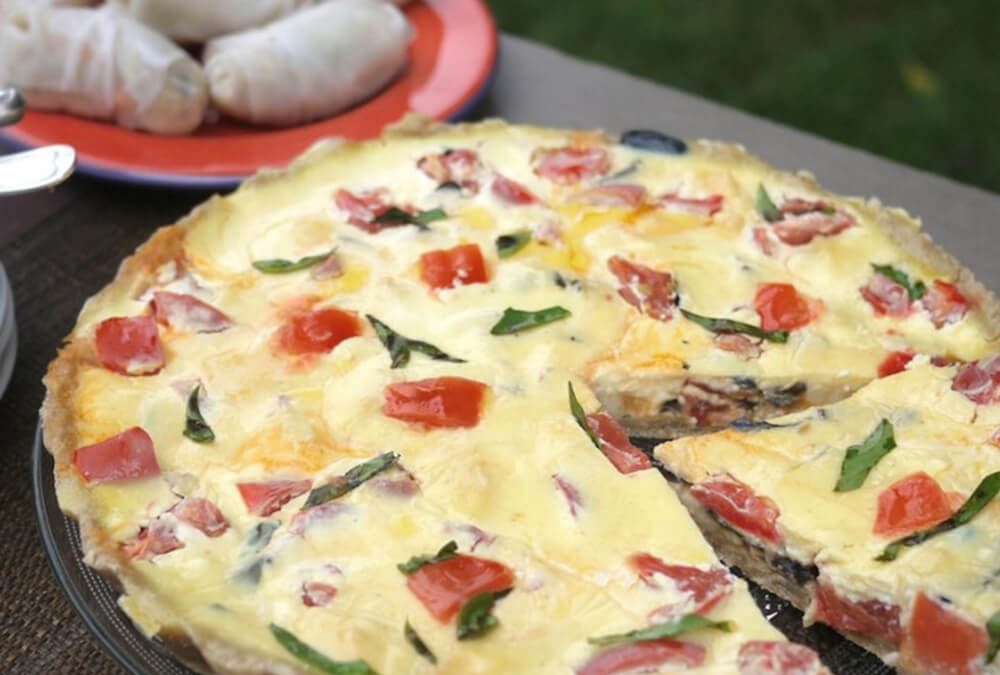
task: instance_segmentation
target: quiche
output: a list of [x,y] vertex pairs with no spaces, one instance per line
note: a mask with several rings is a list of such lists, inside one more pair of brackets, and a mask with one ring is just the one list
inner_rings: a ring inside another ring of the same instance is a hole
[[[917,596],[939,608],[962,587],[975,605],[943,616],[982,621],[990,596],[969,590],[976,576],[965,555],[939,559],[931,576],[915,561],[976,528],[957,528],[886,565],[869,561],[872,491],[887,489],[905,460],[939,477],[949,509],[992,462],[983,448],[954,475],[903,448],[923,423],[914,408],[945,416],[944,399],[957,411],[947,434],[970,422],[972,404],[944,391],[952,370],[980,365],[998,346],[996,300],[899,210],[826,193],[809,175],[778,172],[733,145],[634,131],[622,135],[513,126],[498,121],[452,126],[412,119],[374,142],[321,142],[283,171],[261,173],[228,197],[214,197],[180,222],[159,231],[122,265],[114,281],[87,302],[48,374],[41,421],[62,508],[79,522],[87,562],[121,581],[121,606],[144,632],[163,640],[196,669],[220,673],[610,673],[668,670],[756,675],[826,673],[814,652],[786,641],[755,608],[743,581],[731,575],[698,529],[700,524],[723,557],[804,607],[806,593],[827,593],[832,610],[809,612],[893,660],[881,640],[895,609],[902,643],[928,639],[905,623]],[[900,448],[872,469],[862,487],[839,501],[825,491],[832,451],[820,458],[814,444],[863,434],[878,415],[898,427]],[[698,433],[648,455],[628,435],[666,439]],[[879,618],[881,634],[834,618],[837,611]],[[885,392],[921,400],[891,413],[878,399]],[[868,547],[827,562],[823,555],[851,542]],[[910,672],[950,672],[914,655]],[[718,504],[759,507],[745,520]],[[761,555],[735,558],[733,541]],[[933,632],[965,629],[941,619]],[[813,499],[838,505],[820,513]]]
[[[973,673],[998,670],[994,660],[1000,644],[1000,502],[993,503],[1000,486],[1000,396],[993,378],[1000,370],[1000,359],[994,357],[960,366],[935,366],[924,356],[914,360],[906,372],[870,383],[845,401],[773,419],[755,427],[681,439],[658,447],[655,454],[681,479],[686,502],[722,556],[806,611],[807,620],[826,623],[871,649],[906,673]],[[770,562],[779,556],[794,561],[797,575],[782,576]]]

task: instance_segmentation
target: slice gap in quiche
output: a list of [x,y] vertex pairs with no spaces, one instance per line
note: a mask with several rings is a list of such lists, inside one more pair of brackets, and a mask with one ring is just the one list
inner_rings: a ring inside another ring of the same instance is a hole
[[[807,176],[778,172],[729,144],[683,142],[650,132],[608,135],[513,126],[496,121],[472,125],[410,125],[369,143],[322,143],[282,172],[263,173],[226,198],[214,198],[179,223],[156,232],[87,305],[48,374],[42,415],[46,446],[55,457],[59,504],[79,521],[88,563],[117,576],[126,590],[121,603],[143,629],[191,647],[216,673],[297,672],[611,673],[657,667],[752,674],[823,671],[814,653],[784,641],[754,607],[744,585],[722,568],[670,487],[625,432],[661,438],[733,425],[733,436],[784,412],[813,417],[876,378],[918,361],[971,362],[997,350],[996,301],[954,261],[931,245],[904,213],[829,194]],[[782,548],[787,536],[777,506],[760,499],[766,517],[746,530],[808,581],[819,562]],[[799,588],[770,585],[794,600]]]
[[656,448],[655,455],[682,481],[681,496],[723,560],[740,567],[756,582],[787,598],[806,613],[806,620],[830,625],[906,673],[976,673],[994,670],[1000,612],[1000,585],[997,574],[1000,546],[1000,453],[1000,408],[993,374],[1000,362],[995,357],[959,366],[935,366],[923,356],[902,373],[873,382],[839,403],[777,418],[752,430],[733,429],[671,441]]

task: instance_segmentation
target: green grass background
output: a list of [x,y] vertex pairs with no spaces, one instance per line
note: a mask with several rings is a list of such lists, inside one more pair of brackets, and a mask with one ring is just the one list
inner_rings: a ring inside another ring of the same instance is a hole
[[488,0],[502,30],[547,44],[570,54],[653,80],[918,167],[1000,192],[1000,3],[996,0],[701,0]]

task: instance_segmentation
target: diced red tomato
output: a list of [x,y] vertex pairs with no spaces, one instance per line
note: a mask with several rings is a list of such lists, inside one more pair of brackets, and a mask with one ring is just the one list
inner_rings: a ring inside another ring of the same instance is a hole
[[906,288],[892,279],[876,272],[872,276],[868,284],[860,289],[861,295],[872,307],[876,316],[886,316],[899,318],[908,316],[912,311],[912,302]]
[[431,289],[445,289],[480,283],[486,283],[489,279],[482,253],[477,244],[463,244],[450,249],[430,251],[420,256],[421,278]]
[[791,283],[767,283],[759,285],[755,297],[754,306],[760,318],[762,329],[766,331],[797,329],[807,325],[818,316],[822,308],[822,304],[799,293]]
[[227,315],[211,305],[202,301],[194,296],[163,291],[155,291],[150,304],[154,316],[159,323],[190,332],[205,333],[211,333],[223,331],[232,326],[232,321]]
[[965,316],[969,309],[969,302],[954,284],[935,279],[922,299],[923,306],[929,312],[931,320],[935,327],[939,329],[947,325],[958,322]]
[[826,672],[817,654],[807,647],[789,642],[767,641],[748,641],[741,646],[738,657],[739,675],[817,675]]
[[879,378],[883,378],[904,371],[906,367],[915,356],[914,352],[907,350],[905,351],[895,351],[891,352],[880,362],[877,372]]
[[984,657],[988,644],[988,636],[983,626],[967,621],[942,604],[921,592],[916,596],[908,628],[908,634],[902,650],[902,661],[908,671],[926,673],[933,675],[971,675],[982,672]]
[[782,537],[777,527],[777,520],[780,514],[778,507],[771,499],[756,495],[750,487],[730,476],[720,476],[692,485],[691,495],[699,502],[731,525],[747,533],[773,544],[781,544]]
[[706,655],[706,648],[699,644],[669,639],[660,639],[616,645],[602,650],[589,659],[580,669],[576,671],[577,675],[611,675],[627,672],[644,672],[668,665],[692,668],[702,664]]
[[470,192],[475,193],[479,190],[478,176],[482,169],[478,154],[472,149],[457,149],[421,157],[417,163],[418,168],[430,178],[440,184],[447,183],[455,183]]
[[184,547],[183,543],[177,538],[173,525],[157,519],[151,522],[148,526],[140,528],[136,538],[122,544],[125,554],[134,559],[149,560],[156,556],[165,554]]
[[951,389],[964,395],[971,401],[978,404],[985,405],[995,402],[998,396],[997,387],[1000,382],[1000,374],[992,373],[985,368],[982,362],[972,362],[964,365],[958,370],[953,378]]
[[159,475],[160,471],[151,437],[140,427],[133,427],[117,435],[92,445],[80,447],[74,451],[74,464],[87,483],[93,484],[142,478]]
[[535,174],[560,184],[569,185],[605,175],[611,168],[610,154],[602,147],[590,146],[592,147],[568,147],[536,150],[532,157],[536,161]]
[[115,317],[104,320],[97,327],[95,333],[95,344],[99,360],[106,369],[125,375],[152,375],[160,371],[166,362],[155,319],[145,316],[135,317]]
[[813,619],[841,630],[850,631],[861,635],[879,638],[896,645],[900,644],[904,635],[900,623],[900,608],[896,605],[875,600],[852,601],[839,595],[831,584],[822,578],[813,586],[812,599]]
[[448,622],[468,600],[483,592],[498,592],[512,587],[515,582],[514,572],[500,562],[467,555],[459,555],[452,558],[423,566],[407,578],[407,586],[433,616],[441,622]]
[[370,233],[375,233],[395,225],[389,224],[374,223],[374,219],[387,211],[391,207],[389,191],[384,188],[372,189],[357,194],[344,189],[338,190],[335,196],[335,202],[338,208],[347,213],[349,223]]
[[734,333],[716,334],[713,339],[714,344],[722,350],[737,354],[742,360],[749,360],[757,358],[761,355],[763,351],[759,343],[751,339],[744,335]]
[[722,210],[725,198],[720,194],[714,194],[704,198],[683,198],[674,193],[668,193],[657,198],[656,202],[659,207],[673,211],[677,211],[709,217]]
[[671,319],[677,298],[672,275],[666,272],[661,272],[618,256],[612,256],[608,261],[608,268],[621,285],[618,290],[619,295],[628,303],[644,314],[656,320],[667,321]]
[[635,208],[644,203],[646,196],[646,187],[636,184],[609,184],[593,187],[577,193],[572,197],[572,201],[598,206]]
[[193,497],[185,497],[170,510],[177,519],[199,530],[208,537],[212,538],[220,536],[228,530],[230,524],[215,504],[208,499]]
[[505,202],[512,205],[525,205],[538,203],[540,201],[537,196],[522,184],[507,178],[497,173],[492,182],[491,189],[493,194]]
[[292,355],[328,353],[342,341],[361,335],[361,325],[355,313],[333,308],[325,308],[311,311],[297,312],[287,319],[276,335],[276,344],[281,352]]
[[924,472],[916,472],[892,484],[879,495],[877,516],[873,529],[874,534],[889,538],[897,538],[936,524],[950,517],[954,511],[947,495],[933,478]]
[[238,483],[237,487],[249,513],[263,517],[269,516],[279,510],[289,501],[309,491],[313,482],[307,478],[302,480],[274,480],[250,483]]
[[552,477],[557,487],[566,499],[571,515],[575,518],[582,509],[582,498],[578,489],[574,484],[564,477],[559,474],[553,474]]
[[322,607],[327,605],[333,600],[339,590],[331,585],[320,582],[312,582],[306,582],[302,587],[301,597],[303,604],[307,607]]
[[693,607],[689,611],[693,613],[706,613],[731,594],[734,588],[732,577],[725,569],[717,568],[706,570],[686,565],[669,564],[659,558],[648,553],[636,553],[628,558],[629,565],[639,574],[640,579],[650,587],[659,588],[657,577],[662,576],[671,580],[678,590],[688,594]]
[[652,464],[648,456],[631,443],[625,431],[615,418],[604,412],[587,414],[586,420],[588,425],[597,436],[600,442],[602,452],[621,474],[627,474],[651,468]]
[[388,417],[430,428],[469,428],[478,425],[484,397],[488,388],[484,383],[460,377],[442,377],[416,381],[395,383],[387,386],[384,391],[383,413]]

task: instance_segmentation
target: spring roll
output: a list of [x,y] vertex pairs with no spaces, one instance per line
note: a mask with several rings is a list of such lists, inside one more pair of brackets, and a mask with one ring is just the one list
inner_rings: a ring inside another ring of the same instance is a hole
[[287,15],[304,6],[314,4],[315,0],[110,0],[133,18],[174,39],[183,42],[203,42],[216,37],[264,25]]
[[85,116],[114,121],[122,126],[164,134],[185,134],[199,126],[205,114],[208,98],[205,76],[199,64],[166,38],[109,7],[94,9],[14,3],[0,12],[0,82],[19,87],[30,108],[69,112]]
[[212,40],[205,49],[205,67],[213,103],[222,111],[238,119],[254,123],[280,126],[297,124],[332,115],[375,94],[399,73],[405,62],[412,29],[397,6],[383,0],[332,0],[300,11],[265,27]]

